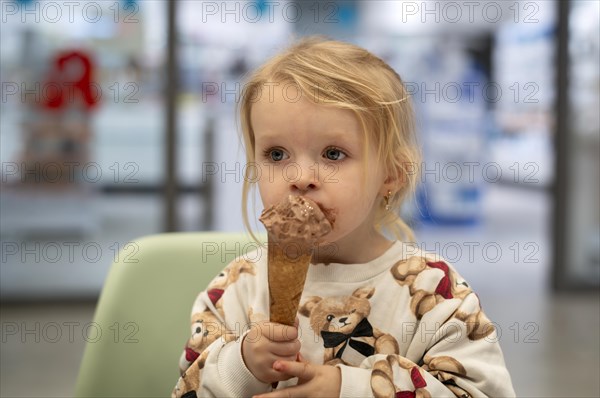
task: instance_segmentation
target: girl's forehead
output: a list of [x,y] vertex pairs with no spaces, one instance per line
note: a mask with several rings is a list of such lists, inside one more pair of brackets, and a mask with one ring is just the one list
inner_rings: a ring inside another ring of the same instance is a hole
[[[266,88],[261,92],[258,93],[250,104],[250,114],[253,119],[263,113],[267,113],[270,117],[279,115],[289,117],[297,116],[310,118],[319,117],[330,117],[348,119],[357,119],[355,112],[339,104],[328,102],[302,90],[296,85],[287,83]],[[275,113],[279,110],[282,111],[282,114]]]
[[314,102],[315,97],[304,90],[296,82],[272,81],[265,81],[255,87],[252,97],[252,103],[275,103],[281,101],[289,103],[297,103],[303,100],[311,100]]
[[286,101],[282,98],[271,101],[267,100],[256,102],[251,111],[251,122],[255,135],[267,136],[279,134],[283,131],[301,133],[311,132],[316,134],[339,135],[357,134],[362,131],[360,122],[354,113],[349,110],[315,103],[305,100],[301,100],[296,102]]

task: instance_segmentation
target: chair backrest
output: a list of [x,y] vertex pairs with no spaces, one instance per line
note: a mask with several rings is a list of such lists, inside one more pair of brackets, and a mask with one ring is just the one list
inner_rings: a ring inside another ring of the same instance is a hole
[[169,396],[178,378],[178,360],[190,332],[188,324],[193,300],[219,271],[236,256],[246,253],[258,247],[246,234],[214,233],[214,232],[161,234],[142,238],[125,247],[111,267],[97,306],[93,324],[88,325],[88,339],[78,377],[75,393],[76,397],[138,397]]

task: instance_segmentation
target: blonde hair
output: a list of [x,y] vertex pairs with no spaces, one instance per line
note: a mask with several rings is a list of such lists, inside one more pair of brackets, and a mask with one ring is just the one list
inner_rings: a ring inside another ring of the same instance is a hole
[[[407,196],[415,191],[421,156],[416,140],[413,111],[409,96],[399,75],[386,63],[366,50],[352,44],[315,37],[309,37],[301,40],[267,62],[251,74],[245,86],[238,106],[247,164],[255,163],[255,138],[250,116],[253,103],[260,97],[263,86],[278,83],[294,84],[311,102],[351,110],[356,116],[364,131],[365,155],[371,142],[376,146],[378,159],[382,161],[384,169],[399,182],[399,189],[389,199],[390,210],[386,211],[384,206],[379,206],[375,216],[375,228],[381,232],[387,230],[399,239],[414,241],[414,233],[408,224],[398,216],[402,203]],[[249,223],[247,210],[249,193],[256,180],[255,167],[245,167],[242,197],[242,210],[244,225],[255,239]]]

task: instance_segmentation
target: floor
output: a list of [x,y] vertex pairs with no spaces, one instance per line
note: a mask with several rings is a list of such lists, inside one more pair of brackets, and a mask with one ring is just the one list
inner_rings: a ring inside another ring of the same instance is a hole
[[[416,229],[424,249],[439,251],[453,263],[479,294],[485,311],[496,324],[506,361],[518,397],[600,397],[600,297],[599,293],[551,294],[547,288],[550,259],[548,212],[550,208],[547,196],[543,191],[522,190],[499,186],[492,187],[484,208],[485,217],[479,225],[462,228],[426,225]],[[0,307],[2,333],[0,363],[0,397],[72,397],[80,361],[93,317],[94,302],[71,300],[57,302],[3,303]]]
[[92,327],[88,326],[92,323],[95,303],[71,303],[4,305],[0,307],[0,313],[2,328],[2,338],[0,362],[0,397],[73,397],[76,378],[85,345],[85,339],[92,339]]

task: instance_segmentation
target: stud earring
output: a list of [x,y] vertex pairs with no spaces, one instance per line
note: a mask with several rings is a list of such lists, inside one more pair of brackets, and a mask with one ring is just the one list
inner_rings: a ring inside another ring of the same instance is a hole
[[389,189],[387,195],[384,196],[385,210],[388,211],[391,209],[390,203],[390,200],[392,193]]

